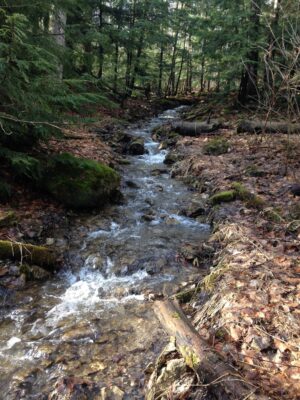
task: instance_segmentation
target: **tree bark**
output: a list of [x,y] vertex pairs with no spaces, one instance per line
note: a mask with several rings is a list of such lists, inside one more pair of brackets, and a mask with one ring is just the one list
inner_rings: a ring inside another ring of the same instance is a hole
[[[104,56],[104,48],[100,41],[99,46],[99,65],[98,78],[101,79],[103,74]],[[102,32],[103,24],[103,14],[102,5],[102,1],[100,1],[99,8],[99,30],[100,34]]]
[[183,122],[176,123],[171,126],[173,130],[181,135],[192,136],[197,136],[203,134],[207,134],[212,133],[216,131],[221,128],[221,124],[216,121],[213,121],[209,123],[205,122],[189,122],[181,121]]
[[186,364],[196,372],[207,383],[214,382],[214,392],[219,399],[246,399],[250,400],[257,399],[254,388],[245,382],[239,374],[222,360],[221,356],[202,339],[196,330],[177,304],[169,300],[164,301],[159,301],[155,302],[154,309],[157,316],[163,327],[170,336],[175,337],[176,341],[176,347],[185,360]]
[[258,70],[259,54],[257,41],[258,41],[260,30],[260,26],[261,0],[251,1],[251,5],[250,16],[249,20],[251,27],[249,37],[250,46],[252,46],[252,49],[249,49],[241,78],[239,91],[238,100],[241,104],[245,104],[248,100],[250,96],[255,97],[257,96]]
[[178,75],[176,86],[175,90],[173,94],[176,96],[178,93],[178,91],[180,83],[181,76],[183,68],[185,56],[186,56],[186,32],[184,35],[184,41],[182,53],[181,61],[179,70]]
[[[65,31],[67,19],[67,16],[65,12],[61,10],[55,10],[53,16],[52,21],[52,25],[51,30],[55,40],[58,45],[64,47],[66,46]],[[60,78],[62,79],[63,77],[63,66],[62,64],[58,66],[58,73]]]
[[300,134],[300,124],[290,124],[286,122],[269,122],[254,120],[242,120],[237,127],[237,133],[254,133],[258,134],[263,133],[269,133],[296,134]]
[[162,87],[163,71],[163,67],[164,51],[164,47],[162,43],[161,45],[159,59],[159,70],[158,87],[158,93],[157,91],[158,96],[162,96]]

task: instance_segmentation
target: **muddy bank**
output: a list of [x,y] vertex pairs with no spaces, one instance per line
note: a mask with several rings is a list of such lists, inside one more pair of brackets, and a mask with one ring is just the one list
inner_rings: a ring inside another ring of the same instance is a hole
[[[164,129],[156,129],[154,137],[161,140],[164,146],[171,146],[170,156],[172,176],[187,183],[194,191],[193,196],[198,208],[197,219],[209,221],[214,225],[214,234],[208,244],[214,249],[210,273],[186,294],[184,301],[188,301],[184,308],[200,335],[229,365],[233,365],[243,380],[252,385],[256,398],[296,399],[300,389],[299,382],[300,361],[299,344],[300,337],[299,308],[299,262],[300,229],[299,198],[289,187],[299,179],[300,140],[298,135],[292,135],[288,138],[282,134],[260,136],[236,134],[236,115],[224,117],[225,111],[221,117],[227,126],[217,130],[213,138],[204,134],[195,138],[182,136],[172,130],[172,124]],[[176,398],[181,395],[179,389],[188,371],[183,369],[163,382],[166,372],[173,369],[169,364],[171,359],[173,364],[182,363],[177,352],[177,360],[174,352],[158,365],[148,387],[149,400],[160,394],[163,399],[172,394]],[[205,118],[204,105],[189,112],[189,120]],[[188,389],[181,398],[188,398],[193,390]],[[214,385],[205,386],[205,390],[214,390]],[[203,385],[194,376],[194,384]],[[228,397],[235,398],[237,393]]]

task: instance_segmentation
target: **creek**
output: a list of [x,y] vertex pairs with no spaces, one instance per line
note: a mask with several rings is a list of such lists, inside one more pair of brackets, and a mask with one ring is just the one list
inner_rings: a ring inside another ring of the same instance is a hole
[[168,295],[175,293],[182,283],[194,280],[199,274],[199,269],[184,264],[177,257],[178,248],[187,243],[196,245],[209,237],[209,226],[177,214],[188,204],[191,193],[184,184],[171,178],[168,170],[163,163],[167,150],[159,150],[159,143],[152,141],[151,134],[153,128],[178,117],[181,109],[167,111],[149,121],[141,123],[139,127],[133,127],[127,132],[133,136],[144,137],[147,154],[128,157],[130,164],[123,169],[123,184],[124,204],[109,207],[95,215],[81,215],[76,218],[69,233],[70,244],[69,265],[46,282],[33,284],[14,294],[13,298],[0,312],[0,398],[5,400],[36,399],[62,399],[66,386],[78,392],[74,398],[101,399],[100,388],[115,386],[124,392],[124,399],[143,399],[144,370],[149,362],[153,362],[167,340],[153,313],[151,299],[161,294]]

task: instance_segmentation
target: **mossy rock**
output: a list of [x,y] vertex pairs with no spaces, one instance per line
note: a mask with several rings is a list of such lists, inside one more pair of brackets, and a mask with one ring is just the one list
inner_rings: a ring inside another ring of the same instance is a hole
[[236,193],[236,197],[241,200],[243,200],[245,201],[250,199],[252,195],[253,194],[240,183],[238,182],[233,182],[232,184],[232,188]]
[[236,192],[233,190],[228,190],[226,191],[222,191],[217,193],[211,197],[210,198],[210,202],[214,205],[220,204],[226,202],[231,202],[235,200],[236,198]]
[[164,162],[165,165],[172,165],[176,163],[179,159],[180,158],[177,154],[173,152],[169,152],[166,156]]
[[263,200],[258,196],[252,193],[247,189],[239,182],[233,182],[231,190],[219,192],[212,196],[209,200],[214,205],[220,204],[226,202],[231,202],[235,200],[240,200],[245,203],[247,207],[261,209],[265,204]]
[[8,211],[6,212],[0,212],[0,228],[4,227],[8,227],[12,225],[16,222],[16,216],[14,211]]
[[206,143],[203,147],[203,153],[207,155],[219,155],[224,154],[228,152],[230,146],[227,140],[222,138],[215,138]]
[[253,177],[262,177],[266,175],[267,173],[259,168],[259,167],[255,165],[251,165],[247,167],[245,171],[246,175]]
[[265,208],[262,212],[263,217],[267,219],[267,220],[275,223],[279,223],[284,222],[284,220],[282,216],[280,215],[278,211],[271,207],[267,207],[269,208]]
[[20,273],[24,275],[27,282],[28,281],[44,281],[51,277],[50,273],[44,269],[36,265],[30,265],[25,263],[20,265]]
[[49,160],[46,170],[47,174],[41,182],[44,188],[60,202],[68,207],[76,209],[84,209],[100,207],[109,202],[119,198],[119,191],[120,179],[119,175],[116,171],[109,167],[92,160],[77,158],[68,153],[64,153],[56,156]]
[[0,181],[0,201],[1,203],[5,203],[9,201],[12,196],[12,193],[11,186],[7,183],[1,180]]
[[231,185],[236,194],[236,198],[244,202],[245,202],[246,206],[250,208],[262,209],[265,204],[264,200],[260,197],[253,193],[252,193],[240,183],[239,182],[235,182]]

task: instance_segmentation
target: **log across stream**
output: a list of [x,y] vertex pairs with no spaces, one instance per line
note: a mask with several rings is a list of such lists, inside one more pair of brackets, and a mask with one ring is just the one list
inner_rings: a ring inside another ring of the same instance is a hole
[[[131,128],[128,133],[144,139],[148,154],[129,157],[130,165],[124,167],[123,186],[125,201],[123,205],[110,207],[97,214],[78,216],[68,234],[70,243],[69,262],[61,272],[45,283],[34,284],[22,291],[3,295],[0,319],[0,398],[8,400],[23,399],[50,399],[75,398],[99,399],[104,394],[114,393],[114,398],[143,399],[144,367],[154,359],[168,340],[153,312],[153,304],[149,300],[153,294],[173,294],[182,282],[192,280],[199,275],[199,269],[182,265],[176,256],[178,249],[186,243],[199,244],[209,236],[209,227],[189,218],[179,216],[178,212],[189,203],[191,192],[181,183],[171,179],[163,162],[167,152],[159,149],[159,144],[151,140],[151,131],[155,126],[178,118],[178,110],[171,110],[154,119]],[[161,174],[152,174],[152,170],[159,170]],[[80,397],[83,392],[86,397]]]

